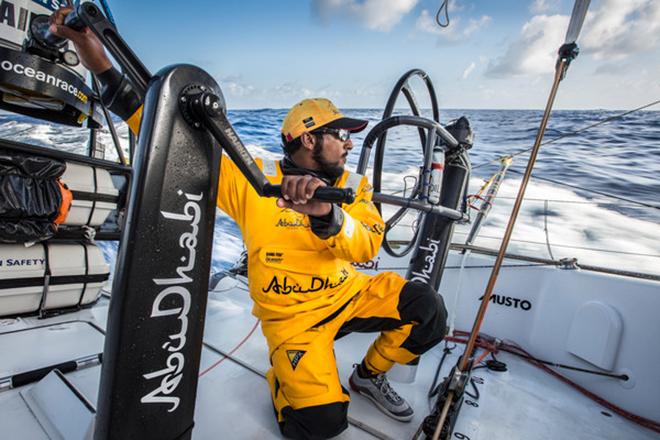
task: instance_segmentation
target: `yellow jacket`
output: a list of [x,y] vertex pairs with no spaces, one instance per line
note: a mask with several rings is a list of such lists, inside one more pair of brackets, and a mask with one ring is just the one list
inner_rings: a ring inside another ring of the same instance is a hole
[[[367,262],[376,255],[383,239],[384,222],[371,200],[373,190],[366,177],[346,171],[334,185],[338,187],[352,187],[356,196],[352,204],[342,206],[344,217],[339,233],[326,239],[320,238],[312,231],[309,216],[277,207],[275,198],[260,197],[229,157],[223,154],[218,190],[217,206],[234,219],[240,228],[248,254],[248,274],[250,295],[254,302],[253,314],[262,321],[262,328],[272,352],[282,343],[314,326],[346,304],[364,285],[369,277],[355,270],[351,262]],[[280,184],[283,174],[279,161],[264,161],[257,159],[257,163],[272,184]],[[141,105],[127,121],[132,131],[138,132],[142,110]]]
[[[253,314],[262,320],[262,327],[271,351],[288,339],[312,327],[347,303],[366,283],[368,276],[356,271],[351,263],[368,261],[375,256],[382,242],[384,226],[381,216],[371,201],[372,189],[365,177],[345,171],[334,186],[341,187],[352,187],[357,197],[351,205],[342,205],[344,217],[340,232],[326,239],[319,238],[311,229],[309,216],[292,210],[277,207],[275,198],[261,198],[229,158],[223,154],[218,191],[217,205],[235,220],[240,227],[248,254],[248,273],[250,294],[254,302]],[[257,163],[272,184],[280,184],[283,176],[279,161],[264,161],[257,159]]]

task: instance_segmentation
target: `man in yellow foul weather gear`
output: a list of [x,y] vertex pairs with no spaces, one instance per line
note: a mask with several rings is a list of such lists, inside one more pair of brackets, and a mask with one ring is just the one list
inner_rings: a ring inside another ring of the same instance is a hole
[[[293,106],[283,121],[281,133],[285,156],[279,161],[256,160],[271,183],[282,185],[282,199],[260,198],[233,162],[226,155],[221,162],[217,205],[237,222],[242,232],[248,254],[248,273],[250,294],[254,302],[253,314],[261,320],[272,366],[267,375],[278,423],[284,436],[299,439],[317,439],[333,437],[346,429],[349,393],[341,384],[334,356],[333,341],[351,332],[381,332],[349,379],[350,387],[371,400],[385,413],[400,421],[411,421],[414,412],[409,404],[390,387],[385,374],[396,362],[404,364],[416,362],[420,355],[441,341],[446,331],[446,312],[441,296],[425,284],[407,281],[396,273],[386,272],[373,277],[356,271],[351,263],[368,261],[375,257],[383,239],[384,223],[371,200],[372,189],[365,177],[345,171],[346,158],[353,146],[350,135],[366,128],[367,121],[347,118],[326,98],[305,99]],[[103,85],[102,97],[111,110],[126,120],[134,133],[138,131],[142,107],[128,80],[113,68],[101,45],[89,30],[78,33],[61,25],[68,9],[62,9],[53,16],[52,32],[70,39],[76,46],[82,63],[98,76]],[[312,200],[316,188],[328,185],[353,188],[356,195],[354,203],[339,205]]]

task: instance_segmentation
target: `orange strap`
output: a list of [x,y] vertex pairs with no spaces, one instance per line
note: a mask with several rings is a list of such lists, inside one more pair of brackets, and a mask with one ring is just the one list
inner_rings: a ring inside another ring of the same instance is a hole
[[67,217],[70,210],[73,199],[72,193],[64,183],[59,178],[57,181],[59,186],[62,197],[62,202],[57,216],[54,220],[53,223],[57,225],[64,223]]

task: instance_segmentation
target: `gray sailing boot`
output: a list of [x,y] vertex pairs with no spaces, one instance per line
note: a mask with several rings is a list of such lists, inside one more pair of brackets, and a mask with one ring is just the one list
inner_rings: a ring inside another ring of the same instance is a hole
[[382,412],[395,419],[402,422],[409,422],[413,417],[413,410],[407,402],[391,387],[385,374],[383,373],[363,379],[358,373],[358,367],[357,363],[349,380],[350,388],[371,400]]

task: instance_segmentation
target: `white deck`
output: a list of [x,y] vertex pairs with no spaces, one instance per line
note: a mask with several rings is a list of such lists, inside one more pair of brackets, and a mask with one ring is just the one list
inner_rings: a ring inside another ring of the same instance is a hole
[[[520,359],[503,353],[497,357],[508,364],[509,372],[497,373],[482,369],[475,371],[475,375],[483,378],[477,407],[464,404],[455,431],[472,439],[547,439],[566,438],[589,439],[660,439],[660,435],[640,427],[614,414],[610,417],[602,414],[606,410],[558,380]],[[281,437],[274,418],[267,383],[261,376],[268,367],[265,340],[258,329],[234,355],[203,376],[199,382],[194,435],[195,440],[222,438],[259,439]],[[0,377],[19,371],[96,353],[102,352],[102,339],[99,332],[82,321],[90,321],[105,326],[106,300],[91,309],[46,320],[27,318],[0,326],[0,348],[4,354],[0,363]],[[416,415],[412,423],[401,423],[388,418],[365,399],[353,393],[349,413],[353,423],[340,439],[367,439],[371,438],[410,439],[429,409],[426,394],[441,355],[439,347],[423,357],[417,372],[417,380],[412,384],[392,383],[415,409]],[[208,346],[227,352],[247,335],[256,321],[250,314],[251,305],[247,292],[239,288],[221,292],[210,292],[204,341],[209,345],[203,350],[201,372],[222,357]],[[1,438],[48,439],[17,390],[0,392],[0,423],[4,433]],[[346,387],[353,363],[359,362],[374,335],[355,334],[338,341],[336,347],[339,371]],[[67,376],[92,403],[96,401],[100,366],[72,372]],[[460,345],[446,360],[441,377],[453,366],[462,350]],[[8,334],[6,332],[55,323],[59,325]]]

